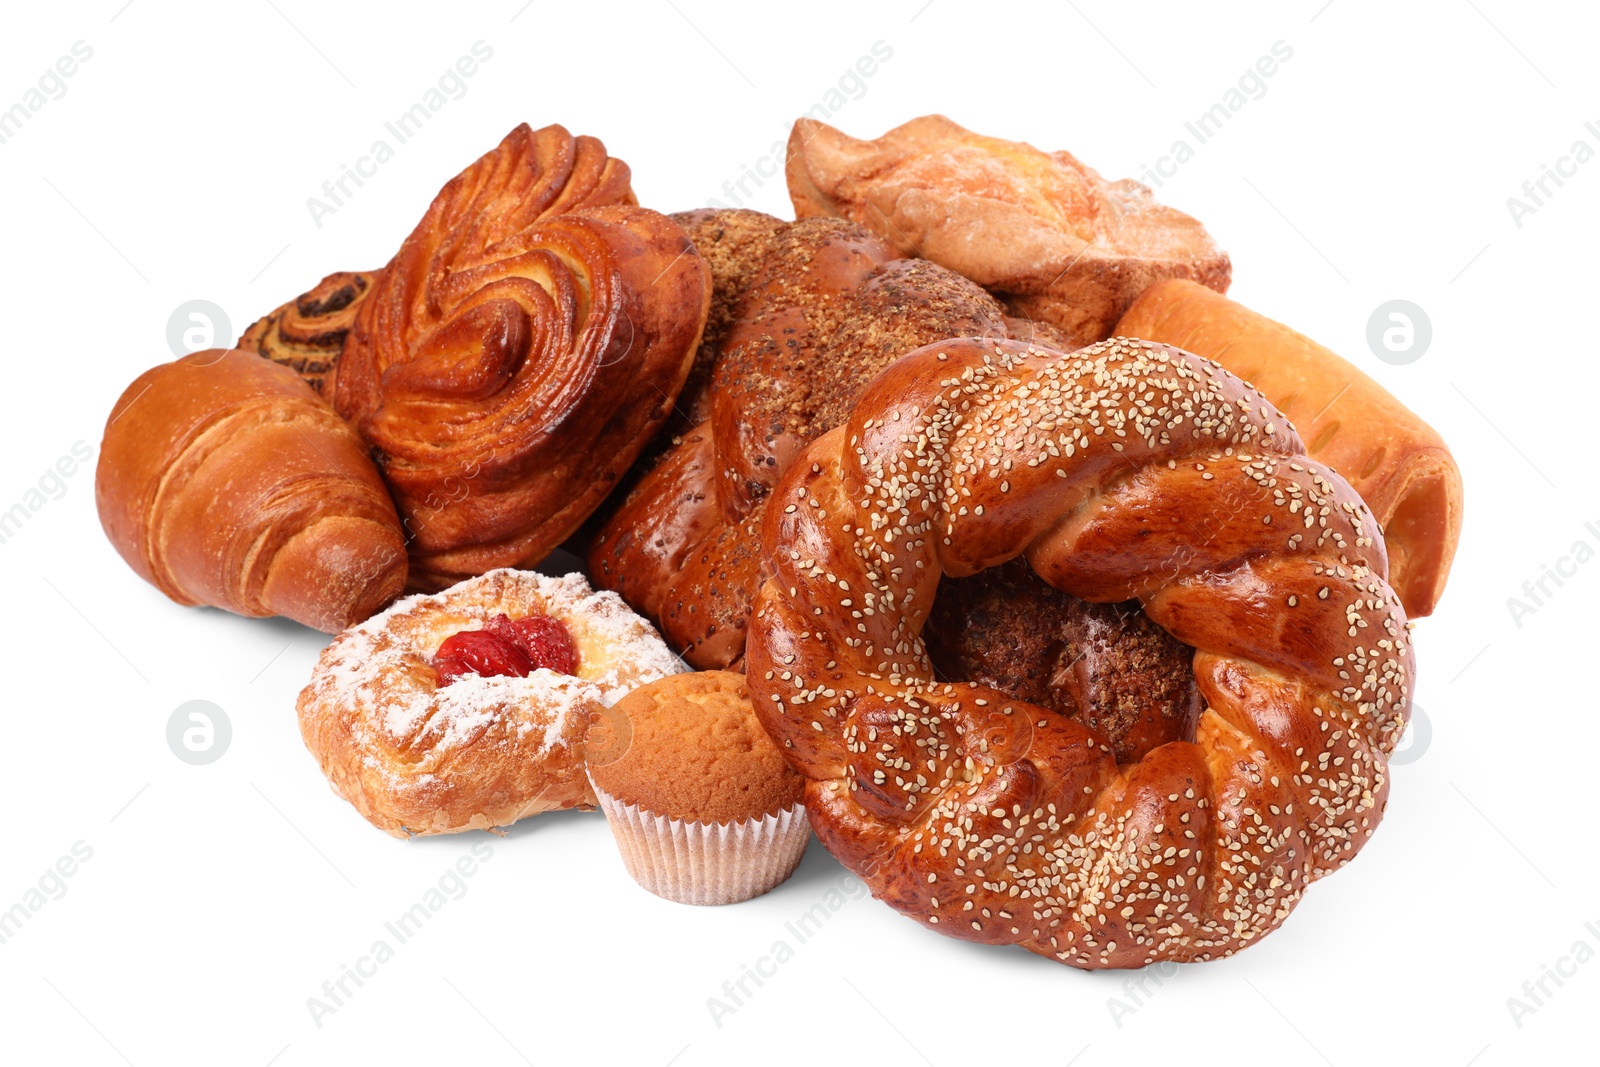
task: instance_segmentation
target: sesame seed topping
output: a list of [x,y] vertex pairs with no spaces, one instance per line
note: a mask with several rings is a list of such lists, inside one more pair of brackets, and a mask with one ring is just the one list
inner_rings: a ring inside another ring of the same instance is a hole
[[[1068,354],[997,340],[944,341],[902,358],[860,395],[848,432],[812,444],[805,478],[792,474],[773,491],[794,501],[766,556],[773,573],[747,644],[748,677],[769,728],[834,798],[813,817],[851,829],[837,837],[840,859],[879,888],[893,880],[896,905],[933,926],[953,920],[975,940],[1012,942],[1078,967],[1141,966],[1160,959],[1214,959],[1238,951],[1282,923],[1308,885],[1350,861],[1376,827],[1388,791],[1387,758],[1403,730],[1414,674],[1408,624],[1386,579],[1381,530],[1348,485],[1308,455],[1292,425],[1256,391],[1212,362],[1151,342],[1117,338]],[[1187,738],[1138,763],[1120,765],[1106,741],[1078,721],[1025,703],[994,715],[991,690],[936,678],[919,632],[940,574],[978,571],[1026,551],[1038,572],[1067,593],[1144,599],[1152,618],[1199,652],[1194,662],[1211,705]],[[1296,609],[1292,645],[1256,598],[1262,582]],[[1298,725],[1284,734],[1257,724],[1264,713]],[[887,834],[903,834],[910,847],[886,852]],[[1116,548],[1084,561],[1089,543]],[[1303,646],[1333,653],[1307,662]],[[1155,520],[1170,508],[1170,535]]]

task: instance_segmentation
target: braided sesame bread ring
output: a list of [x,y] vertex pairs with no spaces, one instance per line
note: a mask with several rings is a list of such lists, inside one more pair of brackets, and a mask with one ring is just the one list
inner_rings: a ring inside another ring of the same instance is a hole
[[[765,725],[808,781],[806,804],[822,842],[891,906],[955,938],[1023,947],[1089,969],[1225,957],[1280,925],[1309,883],[1349,861],[1377,826],[1387,798],[1387,758],[1403,729],[1414,665],[1405,616],[1387,581],[1382,535],[1364,504],[1342,479],[1307,456],[1296,431],[1259,393],[1212,362],[1166,346],[1118,337],[1068,355],[1015,342],[960,339],[925,346],[890,366],[862,393],[848,422],[815,442],[776,489],[762,536],[768,569],[747,648],[748,677]],[[1105,740],[1074,720],[976,685],[936,681],[920,635],[942,575],[966,576],[1022,554],[1049,584],[1088,601],[1140,600],[1150,618],[1196,650],[1193,670],[1206,703],[1191,740],[1167,743],[1120,767]]]

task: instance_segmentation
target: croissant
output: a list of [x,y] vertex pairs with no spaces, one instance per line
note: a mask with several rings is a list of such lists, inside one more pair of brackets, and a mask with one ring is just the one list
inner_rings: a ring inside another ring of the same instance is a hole
[[[1210,361],[1146,340],[1111,339],[1069,355],[1012,341],[967,339],[938,342],[902,357],[864,389],[844,424],[815,440],[775,487],[762,530],[763,584],[748,637],[746,671],[762,722],[807,782],[805,805],[822,842],[880,898],[938,933],[987,944],[1014,944],[1080,968],[1219,958],[1252,944],[1284,921],[1309,884],[1352,860],[1377,827],[1388,798],[1387,758],[1404,729],[1415,672],[1406,614],[1386,579],[1385,544],[1374,517],[1348,483],[1311,456],[1285,416],[1257,391]],[[1191,667],[1205,706],[1178,737],[1123,761],[1090,726],[989,687],[937,680],[920,636],[942,577],[971,575],[1019,557],[1052,586],[1090,602],[1140,601],[1149,619],[1195,650]]]
[[532,566],[571,534],[598,505],[669,415],[694,358],[710,299],[709,271],[681,228],[664,215],[633,206],[626,165],[607,156],[601,143],[552,126],[535,132],[523,125],[446,185],[363,301],[339,359],[333,403],[367,441],[396,501],[411,546],[413,587],[433,590],[501,566]]
[[1020,318],[1047,321],[1068,337],[1071,349],[1109,336],[1120,315],[1141,291],[1158,280],[1183,276],[1225,293],[1231,279],[1231,263],[1196,219],[1155,201],[1148,187],[1131,180],[1109,181],[1065,151],[1046,153],[1027,144],[978,135],[937,114],[914,119],[873,140],[858,140],[814,119],[797,120],[788,143],[787,181],[797,217],[843,216],[890,240],[903,254],[922,256],[969,277],[994,293]]
[[282,615],[326,632],[336,632],[371,615],[403,591],[407,567],[405,545],[396,512],[360,438],[293,371],[241,350],[210,350],[150,369],[123,392],[106,426],[96,476],[96,499],[101,522],[110,541],[134,571],[180,605],[213,605],[246,616]]
[[[749,610],[759,583],[756,548],[760,520],[772,486],[811,440],[844,419],[856,390],[898,355],[936,339],[962,334],[1006,335],[1006,323],[1000,305],[969,280],[926,261],[901,258],[889,244],[844,219],[812,219],[778,226],[759,245],[765,252],[734,306],[711,371],[706,420],[686,432],[641,479],[588,547],[589,570],[598,586],[619,592],[635,609],[658,620],[663,635],[697,669],[728,667],[742,659]],[[702,218],[695,225],[701,234],[717,231],[715,221]],[[736,215],[728,225],[750,225]]]
[[1270,396],[1310,443],[1310,454],[1344,475],[1366,502],[1384,529],[1390,562],[1390,581],[1413,619],[1431,614],[1446,584],[1462,525],[1463,490],[1460,472],[1442,437],[1373,379],[1336,354],[1291,329],[1210,290],[1186,281],[1174,280],[1154,285],[1136,300],[1116,328],[1119,334],[1167,343],[1217,361]]
[[315,287],[269,313],[251,325],[241,337],[236,347],[256,353],[297,373],[322,396],[331,399],[338,356],[359,308],[371,291],[375,272],[337,272],[326,277]]

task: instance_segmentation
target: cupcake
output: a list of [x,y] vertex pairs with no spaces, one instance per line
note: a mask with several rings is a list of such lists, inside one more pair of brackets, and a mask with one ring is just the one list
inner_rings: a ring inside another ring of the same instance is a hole
[[762,895],[788,878],[799,862],[811,834],[802,801],[804,779],[791,768],[757,719],[743,675],[722,670],[675,675],[637,688],[607,712],[592,729],[588,745],[588,773],[630,875],[657,896],[688,904],[727,904]]

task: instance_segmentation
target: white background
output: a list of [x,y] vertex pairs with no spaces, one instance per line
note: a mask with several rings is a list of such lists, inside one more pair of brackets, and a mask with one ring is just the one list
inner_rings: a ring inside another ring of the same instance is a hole
[[[1418,625],[1419,688],[1432,742],[1413,736],[1381,830],[1352,866],[1314,888],[1282,929],[1238,958],[1149,976],[1139,993],[1122,973],[1087,974],[1023,953],[938,938],[867,898],[847,900],[803,946],[784,927],[843,884],[843,871],[815,842],[794,880],[751,904],[702,911],[655,900],[627,879],[599,814],[538,817],[499,838],[388,839],[331,793],[300,740],[292,704],[326,638],[290,624],[177,608],[131,574],[100,534],[89,467],[70,477],[0,549],[6,639],[0,910],[20,901],[77,841],[93,854],[0,950],[0,1058],[12,1063],[293,1065],[350,1062],[708,1064],[829,1060],[950,1065],[997,1057],[1028,1063],[1471,1063],[1592,1062],[1600,960],[1578,964],[1536,1004],[1522,989],[1584,942],[1600,951],[1595,838],[1594,560],[1519,621],[1506,603],[1581,540],[1600,549],[1593,443],[1597,374],[1592,312],[1600,160],[1586,164],[1518,227],[1505,202],[1581,138],[1600,149],[1593,10],[1484,0],[1439,3],[1067,4],[1036,10],[947,0],[777,6],[678,0],[607,10],[550,1],[356,6],[288,0],[219,4],[108,1],[8,6],[0,47],[0,107],[10,106],[80,39],[94,54],[0,151],[6,358],[0,511],[20,501],[78,440],[95,447],[115,397],[138,372],[168,358],[167,318],[192,298],[225,308],[233,332],[331,270],[381,265],[444,181],[523,120],[596,135],[631,166],[641,202],[668,211],[704,204],[761,157],[880,40],[893,54],[831,117],[848,132],[869,137],[918,114],[938,111],[982,132],[1070,150],[1111,177],[1138,175],[1280,39],[1294,55],[1158,195],[1201,218],[1234,258],[1235,297],[1320,339],[1374,374],[1445,435],[1465,471],[1468,523],[1441,612]],[[494,54],[438,114],[319,228],[306,205],[480,39]],[[318,1026],[308,1003],[478,841],[493,855],[415,938]],[[1431,348],[1410,366],[1380,363],[1364,340],[1371,311],[1394,297],[1417,302],[1433,321]],[[234,737],[219,762],[189,767],[168,751],[164,727],[178,704],[198,697],[225,708]],[[795,953],[719,1027],[706,1003],[782,938]],[[790,215],[781,177],[747,187],[754,207]]]

